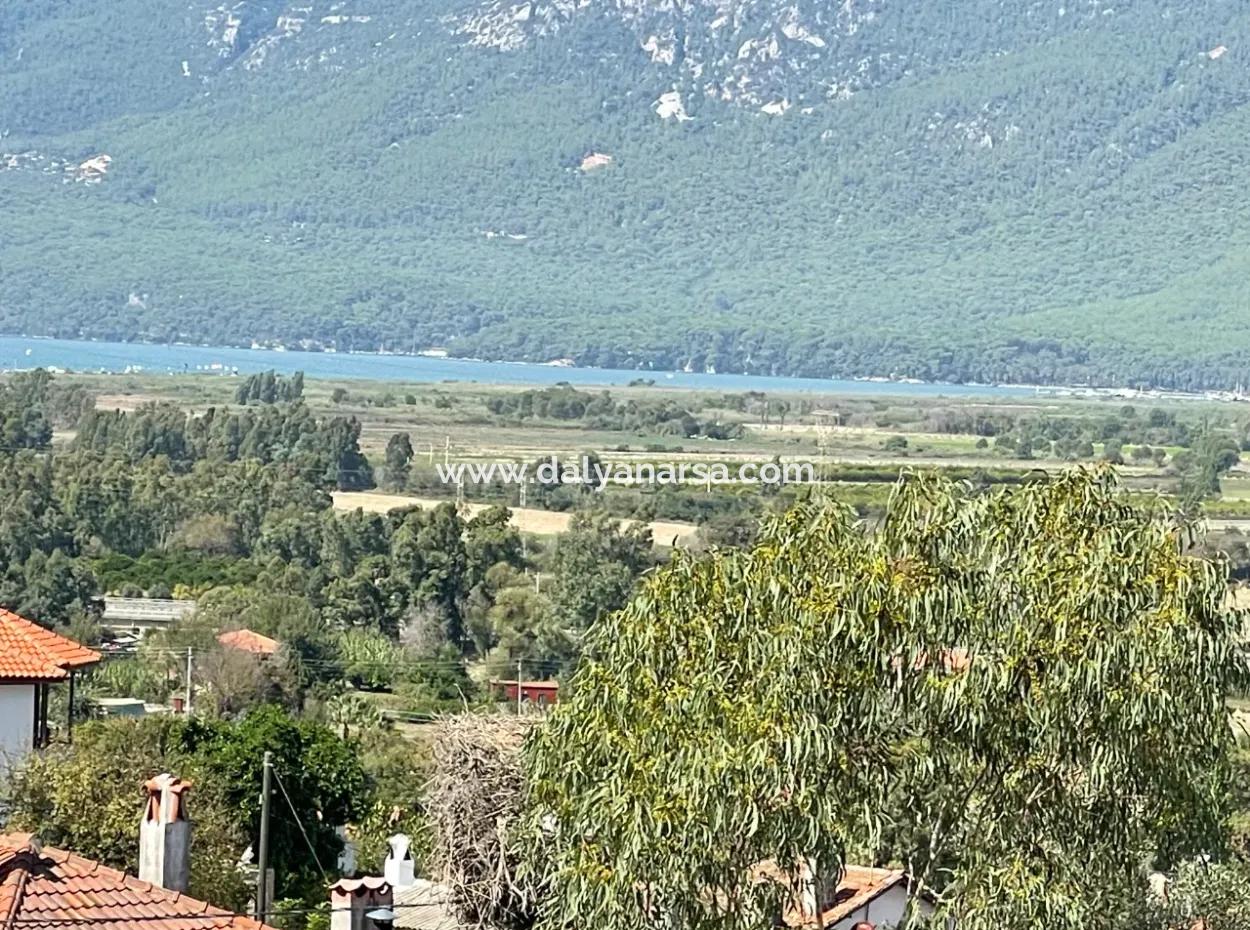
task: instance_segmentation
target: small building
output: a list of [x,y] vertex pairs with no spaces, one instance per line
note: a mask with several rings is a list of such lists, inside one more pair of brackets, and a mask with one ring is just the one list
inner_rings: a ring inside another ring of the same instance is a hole
[[0,774],[31,751],[47,745],[49,740],[48,710],[51,685],[66,684],[70,690],[68,705],[72,710],[75,673],[100,661],[100,654],[9,611],[0,609]]
[[194,612],[197,603],[193,600],[164,598],[141,598],[105,596],[101,624],[104,628],[120,633],[142,634],[154,629],[165,629]]
[[590,151],[583,158],[580,167],[581,172],[588,172],[611,165],[615,161],[612,155],[595,151]]
[[529,703],[543,708],[558,703],[559,682],[554,680],[520,681],[513,679],[492,679],[489,683],[491,693],[508,702],[517,703],[519,690],[521,703]]
[[218,643],[227,648],[238,650],[262,657],[269,657],[276,653],[281,645],[278,641],[247,629],[239,629],[220,633],[217,637]]
[[[850,930],[860,924],[892,927],[902,924],[910,898],[906,874],[902,871],[847,865],[832,897],[821,914],[820,925],[828,930]],[[922,902],[922,911],[932,913],[932,907]]]
[[[854,930],[859,927],[895,926],[901,923],[906,914],[911,897],[906,873],[902,870],[875,868],[848,864],[829,881],[814,882],[810,865],[803,866],[795,876],[771,861],[760,864],[752,871],[757,882],[774,881],[791,888],[792,895],[781,917],[782,925],[790,927],[818,926],[826,930]],[[921,899],[919,905],[922,915],[931,915],[934,909],[928,899]]]

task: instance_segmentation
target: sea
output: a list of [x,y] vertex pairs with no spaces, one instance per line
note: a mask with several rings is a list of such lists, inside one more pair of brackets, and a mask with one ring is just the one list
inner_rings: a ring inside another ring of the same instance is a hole
[[550,386],[563,382],[578,386],[623,386],[640,379],[653,381],[657,387],[739,393],[745,391],[875,395],[905,397],[1032,397],[1042,389],[1018,386],[940,384],[909,381],[791,378],[755,375],[586,368],[552,364],[505,362],[394,354],[314,352],[256,348],[219,347],[176,344],[127,343],[0,336],[0,370],[43,368],[92,373],[242,375],[273,369],[280,373],[304,372],[311,379],[357,379],[417,383],[459,382],[498,385]]

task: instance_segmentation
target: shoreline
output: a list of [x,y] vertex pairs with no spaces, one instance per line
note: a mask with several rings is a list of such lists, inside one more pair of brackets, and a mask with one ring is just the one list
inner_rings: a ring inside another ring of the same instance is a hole
[[[1188,392],[1170,389],[1056,384],[1004,384],[936,382],[878,376],[812,378],[797,376],[645,369],[615,369],[574,365],[569,359],[535,362],[458,357],[428,348],[415,353],[391,351],[343,351],[302,346],[228,346],[185,342],[113,341],[90,338],[65,339],[50,336],[0,335],[0,371],[21,371],[40,367],[87,374],[202,374],[229,376],[267,370],[306,371],[311,378],[392,381],[399,383],[436,383],[446,381],[506,385],[528,384],[535,386],[571,383],[575,386],[644,387],[736,391],[763,390],[778,393],[877,394],[893,396],[1036,397],[1156,400],[1249,402],[1250,396],[1227,390]],[[89,358],[67,362],[64,356],[75,354],[74,346],[116,356],[106,362]],[[355,370],[363,359],[388,367],[413,368],[411,372]],[[180,362],[155,358],[158,353],[193,353],[201,357]],[[491,378],[491,368],[503,368],[511,375],[529,371],[533,377]],[[34,348],[56,346],[58,359],[37,358]],[[147,356],[128,361],[116,355]],[[308,366],[296,363],[302,359],[319,361]]]

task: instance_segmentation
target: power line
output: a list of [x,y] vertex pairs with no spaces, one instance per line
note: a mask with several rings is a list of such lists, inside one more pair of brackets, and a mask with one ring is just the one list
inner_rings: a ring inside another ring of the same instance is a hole
[[285,799],[297,826],[311,854],[324,882],[329,883],[328,877],[318,858],[317,853],[304,827],[279,773],[274,769],[273,774]]

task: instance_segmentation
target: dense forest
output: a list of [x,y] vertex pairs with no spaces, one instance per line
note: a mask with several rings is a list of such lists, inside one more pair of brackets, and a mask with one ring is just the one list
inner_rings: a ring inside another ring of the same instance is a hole
[[[532,674],[553,674],[577,660],[580,636],[603,611],[623,605],[638,575],[656,563],[649,532],[641,524],[626,528],[606,512],[583,512],[554,541],[525,543],[502,506],[468,517],[451,502],[378,514],[331,509],[331,491],[375,486],[373,468],[359,447],[359,423],[350,417],[317,418],[298,397],[302,379],[261,374],[240,383],[236,396],[272,395],[273,401],[187,413],[170,404],[149,404],[129,413],[98,410],[84,390],[39,371],[15,375],[0,386],[0,426],[7,439],[0,462],[0,605],[48,625],[69,626],[84,640],[96,642],[101,593],[199,598],[195,620],[171,631],[135,660],[111,663],[101,687],[155,699],[167,698],[171,680],[145,662],[154,657],[160,670],[168,650],[213,647],[215,631],[245,625],[292,645],[291,664],[277,677],[216,680],[207,666],[206,681],[224,711],[269,688],[297,707],[313,685],[346,681],[358,688],[400,690],[402,706],[424,708],[474,697],[478,687],[465,676],[470,662],[506,672],[524,661]],[[75,434],[67,445],[51,445],[52,424]]]
[[1063,6],[978,0],[957,5],[723,3],[535,5],[527,21],[470,0],[389,3],[384,11],[349,3],[197,5],[157,15],[137,0],[100,4],[73,1],[0,7],[0,329],[34,334],[409,351],[439,345],[456,355],[646,368],[993,381],[1232,387],[1250,381],[1243,281],[1250,256],[1250,164],[1242,142],[1250,125],[1250,68],[1235,39],[1248,33],[1250,12],[1229,0]]

